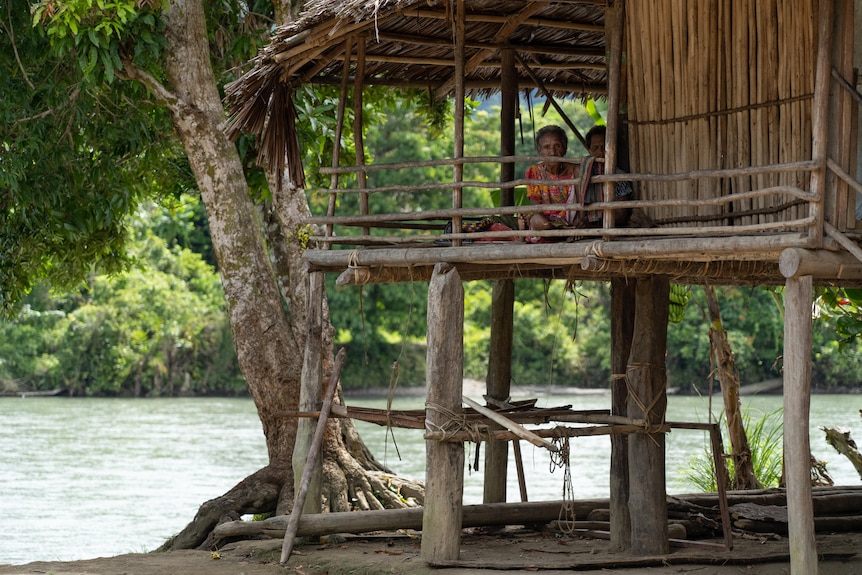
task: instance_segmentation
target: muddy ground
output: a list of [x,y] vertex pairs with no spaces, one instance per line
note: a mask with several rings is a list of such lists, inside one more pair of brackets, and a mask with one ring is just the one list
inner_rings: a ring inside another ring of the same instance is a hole
[[[463,531],[459,565],[445,568],[431,567],[421,558],[418,534],[407,532],[352,536],[338,543],[298,542],[287,565],[278,564],[282,540],[274,539],[235,542],[220,548],[216,557],[209,551],[179,551],[168,553],[131,554],[72,562],[36,562],[18,566],[0,565],[0,575],[286,575],[290,574],[309,575],[506,575],[542,572],[551,575],[581,571],[605,574],[696,575],[785,575],[791,573],[787,538],[755,540],[735,538],[733,551],[675,546],[668,555],[660,557],[633,557],[629,554],[612,552],[607,540],[563,535],[511,527],[502,532]],[[820,575],[862,575],[862,534],[858,533],[818,534],[818,552],[821,556]],[[718,546],[722,540],[709,540]]]

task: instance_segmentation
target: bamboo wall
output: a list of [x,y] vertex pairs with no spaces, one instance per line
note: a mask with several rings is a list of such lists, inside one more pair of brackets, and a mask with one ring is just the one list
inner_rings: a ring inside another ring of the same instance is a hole
[[[642,173],[680,173],[698,170],[770,165],[811,159],[811,112],[817,39],[817,0],[657,0],[649,2],[627,2],[626,29],[628,112],[631,170]],[[648,208],[651,217],[664,226],[723,225],[746,225],[787,220],[807,216],[807,207],[783,193],[715,206]],[[701,179],[682,182],[641,182],[637,195],[642,199],[712,198],[785,184],[808,190],[806,171],[717,179]]]

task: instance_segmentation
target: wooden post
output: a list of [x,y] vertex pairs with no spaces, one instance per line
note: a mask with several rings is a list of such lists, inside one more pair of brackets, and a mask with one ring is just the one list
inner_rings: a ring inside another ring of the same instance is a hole
[[[338,168],[340,160],[340,150],[344,120],[350,66],[352,51],[352,37],[348,37],[345,41],[345,53],[343,67],[339,101],[337,111],[335,134],[333,138],[332,167]],[[327,216],[334,216],[337,200],[337,194],[331,194],[328,201]],[[330,189],[338,189],[338,174],[335,173],[331,175]],[[325,228],[326,237],[333,236],[333,224],[327,224]],[[322,249],[331,249],[331,244],[325,244]]]
[[[501,156],[507,157],[516,155],[516,119],[518,112],[518,80],[516,72],[514,50],[505,48],[501,53],[501,109],[500,114],[501,128],[500,151]],[[506,162],[501,165],[500,182],[509,182],[515,179],[515,162]],[[509,187],[500,190],[500,206],[515,206],[514,195],[514,188]]]
[[[495,400],[506,401],[510,395],[513,329],[514,282],[511,278],[494,281],[492,291],[489,360],[486,382],[487,395]],[[500,155],[506,157],[515,155],[515,120],[518,104],[518,88],[513,49],[501,50],[501,128]],[[483,503],[506,502],[508,458],[508,442],[500,441],[486,442]],[[501,164],[500,182],[508,182],[515,179],[515,162]],[[514,206],[514,188],[500,189],[500,206]],[[525,489],[522,483],[522,499],[526,499]],[[517,441],[513,447],[517,448]]]
[[[612,174],[616,172],[617,160],[617,149],[620,103],[620,89],[623,29],[623,15],[624,5],[623,0],[610,0],[605,11],[605,33],[607,49],[608,83],[608,104],[605,149],[605,164],[604,169],[606,174]],[[606,209],[603,215],[603,228],[614,228],[615,210]],[[610,202],[615,200],[615,182],[606,182],[604,186],[605,192],[605,201]]]
[[[635,310],[635,278],[613,278],[611,282],[611,359],[612,365],[611,398],[611,415],[626,416],[628,396],[625,379],[631,348]],[[631,542],[631,528],[628,504],[629,495],[628,446],[628,435],[622,434],[610,435],[611,445],[610,476],[610,497],[609,504],[611,545],[618,550],[629,549]]]
[[814,575],[818,573],[811,484],[810,479],[810,451],[809,428],[811,362],[812,338],[812,276],[786,279],[785,302],[784,364],[784,456],[788,517],[788,528],[791,563],[791,575]]
[[831,60],[834,4],[834,0],[825,0],[820,3],[817,56],[815,72],[815,87],[812,105],[812,159],[818,163],[818,167],[812,171],[810,180],[811,190],[819,199],[811,204],[810,213],[818,219],[809,229],[809,236],[817,239],[817,248],[822,247],[827,175],[826,169],[828,142],[829,96],[831,80]]
[[[356,70],[354,80],[354,96],[353,100],[354,108],[354,140],[356,163],[358,167],[365,166],[364,145],[362,126],[363,122],[363,99],[366,46],[366,38],[363,34],[358,36],[357,44]],[[360,214],[367,215],[369,210],[368,193],[363,191],[359,196],[360,208]],[[364,170],[357,173],[357,187],[363,190],[367,188],[367,174]],[[371,229],[365,225],[362,230],[363,235],[369,235]]]
[[[664,421],[667,403],[665,361],[669,299],[669,281],[667,276],[652,276],[645,278],[639,278],[635,288],[636,304],[632,341],[637,341],[639,345],[632,345],[627,370],[628,393],[627,412],[629,418],[646,420],[651,424],[658,425]],[[665,437],[663,433],[636,433],[630,435],[628,441],[629,489],[629,506],[631,522],[631,552],[635,555],[661,555],[669,552],[667,520],[665,462]]]
[[[429,285],[427,313],[426,410],[426,431],[452,430],[452,415],[462,414],[464,290],[457,269],[450,264],[437,263]],[[426,444],[426,466],[424,510],[421,549],[421,556],[427,562],[459,559],[463,498],[464,443],[428,440]]]
[[[307,336],[302,370],[299,408],[301,412],[319,411],[323,398],[322,383],[323,379],[322,356],[323,316],[324,272],[310,272],[307,278]],[[300,418],[297,424],[297,432],[292,459],[292,465],[294,473],[294,494],[299,492],[300,484],[317,424],[316,420]],[[304,504],[303,513],[321,513],[321,491],[322,463],[318,457],[311,473],[311,478]]]
[[[488,397],[505,402],[510,396],[510,390],[512,355],[513,326],[514,282],[510,279],[494,281],[492,293],[489,359],[486,386]],[[497,503],[506,501],[507,472],[508,462],[508,441],[488,441],[486,444],[483,503]]]
[[[455,25],[455,45],[454,49],[455,61],[454,128],[454,159],[464,158],[464,133],[466,88],[465,87],[465,49],[466,35],[465,0],[457,0],[454,27]],[[463,178],[463,163],[454,164],[452,207],[457,210],[462,208],[463,196],[463,189],[461,185]],[[452,219],[452,231],[459,234],[462,229],[462,215],[455,215]],[[452,246],[460,246],[463,242],[457,238],[452,241]]]

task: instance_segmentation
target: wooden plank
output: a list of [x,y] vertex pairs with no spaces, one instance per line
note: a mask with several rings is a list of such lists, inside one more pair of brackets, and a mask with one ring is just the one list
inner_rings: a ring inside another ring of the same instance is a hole
[[560,451],[557,446],[541,437],[501,414],[487,408],[463,395],[462,401],[481,414],[493,421],[501,425],[518,437],[528,441],[538,447],[543,447],[553,452]]
[[[669,282],[666,275],[639,279],[636,286],[636,307],[632,339],[639,344],[632,346],[626,373],[629,392],[627,406],[628,418],[644,418],[659,429],[664,420],[667,403],[665,361],[669,299]],[[630,479],[629,504],[631,523],[631,552],[635,555],[668,554],[667,513],[665,475],[665,437],[662,432],[632,434],[629,438],[628,450]]]
[[[426,429],[445,431],[451,423],[451,414],[460,414],[463,382],[463,339],[464,293],[458,270],[450,264],[438,263],[429,284],[427,313],[426,408]],[[454,560],[459,557],[462,514],[464,459],[464,447],[462,443],[430,441],[426,442],[426,473],[425,512],[423,518],[421,556],[425,561]]]
[[[811,276],[787,279],[785,290],[784,372],[784,458],[789,526],[789,539],[791,558],[791,569],[793,573],[817,574],[817,555],[813,515],[812,491],[810,477],[810,448],[809,429],[812,322],[811,312],[813,300],[812,294],[813,284]],[[825,0],[828,5],[832,0]]]

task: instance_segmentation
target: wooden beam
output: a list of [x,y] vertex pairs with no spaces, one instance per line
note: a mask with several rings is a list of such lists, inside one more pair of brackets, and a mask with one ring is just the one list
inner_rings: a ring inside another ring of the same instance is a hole
[[[455,66],[454,60],[447,58],[436,58],[405,56],[399,56],[383,54],[366,54],[366,62],[373,62],[427,66]],[[538,61],[531,64],[534,69],[562,70],[571,70],[576,69],[605,71],[606,67],[605,63],[585,62],[561,62]],[[497,68],[501,69],[506,65],[500,60],[485,60],[479,67]],[[337,61],[339,57],[334,57],[332,61]]]
[[810,248],[810,240],[797,233],[767,235],[728,237],[690,237],[683,242],[675,238],[654,238],[648,242],[635,238],[599,243],[584,241],[570,243],[528,244],[517,242],[472,244],[458,248],[434,246],[424,247],[382,247],[371,250],[308,250],[303,253],[303,261],[312,266],[341,272],[351,266],[385,266],[404,267],[430,265],[445,261],[455,264],[491,264],[534,265],[539,261],[546,267],[579,264],[583,259],[599,252],[607,259],[626,259],[643,258],[651,260],[680,260],[702,262],[713,262],[719,257],[727,261],[766,260],[776,261],[784,249],[793,247]]
[[[542,18],[527,18],[519,23],[523,25],[566,30],[592,32],[602,33],[603,27],[599,24],[593,24],[577,22],[561,21]],[[485,14],[466,14],[466,22],[487,22],[504,24],[508,23],[510,17],[505,15]],[[409,9],[402,12],[403,15],[417,17],[439,19],[447,19],[450,17],[445,11],[436,11],[425,9]]]
[[[575,57],[588,57],[605,58],[605,49],[567,44],[523,44],[503,42],[488,42],[466,41],[465,48],[492,51],[497,51],[505,49],[513,49],[519,53],[536,53],[552,55]],[[451,38],[443,38],[423,36],[419,34],[412,35],[381,32],[374,36],[382,41],[390,41],[407,44],[415,44],[446,47],[451,48],[452,44]]]
[[[604,84],[599,84],[568,82],[555,82],[547,85],[552,91],[570,93],[574,95],[587,94],[603,95],[608,90]],[[383,86],[399,88],[415,88],[424,89],[435,88],[437,81],[403,80],[387,77],[368,77],[365,85]],[[471,91],[482,90],[497,91],[499,84],[495,79],[468,79],[464,81],[466,89]],[[314,77],[310,80],[311,84],[331,85],[335,86],[340,84],[340,78],[336,76]],[[520,90],[539,87],[530,78],[520,78],[518,85]]]
[[[336,286],[341,287],[352,285],[364,285],[382,283],[395,283],[426,282],[431,279],[433,271],[433,265],[420,265],[422,266],[376,267],[351,267],[343,271],[336,280]],[[509,280],[521,278],[538,279],[566,279],[569,274],[569,267],[550,267],[539,264],[525,264],[510,266],[498,266],[492,267],[484,265],[459,264],[458,269],[462,281],[493,280]]]
[[799,248],[789,248],[781,253],[779,260],[779,269],[784,278],[797,278],[809,275],[816,278],[845,279],[857,281],[862,279],[862,263],[855,255],[845,252],[833,252],[822,250],[810,250]]
[[[530,2],[516,14],[510,16],[501,21],[502,25],[495,35],[492,43],[503,43],[507,41],[514,30],[533,14],[546,6],[542,2]],[[462,78],[477,68],[491,54],[497,50],[493,48],[485,48],[480,50],[466,62],[461,74],[456,68],[456,72],[441,84],[437,89],[437,96],[441,97],[448,93],[460,78]],[[456,44],[455,50],[463,49],[466,43],[466,37],[462,36]]]

